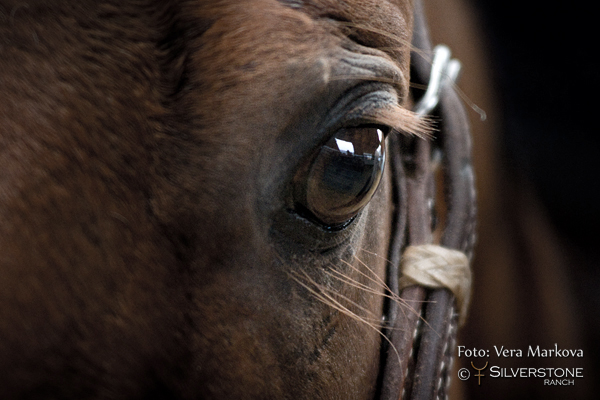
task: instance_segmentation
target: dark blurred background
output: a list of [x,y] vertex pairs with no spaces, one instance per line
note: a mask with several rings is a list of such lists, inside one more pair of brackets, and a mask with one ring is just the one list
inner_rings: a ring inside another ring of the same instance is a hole
[[[435,42],[446,42],[463,62],[464,72],[459,85],[470,99],[488,113],[488,120],[482,123],[472,111],[475,165],[478,177],[479,209],[479,241],[474,260],[474,290],[469,321],[462,331],[461,344],[491,350],[490,364],[508,368],[584,367],[584,378],[567,387],[546,387],[541,379],[482,379],[481,387],[472,379],[459,386],[459,394],[471,399],[600,399],[600,211],[600,131],[598,127],[600,78],[597,29],[600,24],[592,2],[557,3],[526,0],[425,0]],[[560,348],[584,350],[584,358],[532,358],[525,355],[529,346],[553,349],[555,344]],[[524,350],[523,358],[497,358],[493,346]],[[469,367],[470,360],[481,368],[486,360],[458,359],[459,367]]]
[[[534,313],[550,313],[566,305],[548,303],[535,299],[522,302],[521,311],[523,316],[522,337],[515,346],[551,346],[558,341],[559,347],[573,346],[585,349],[585,360],[550,360],[530,359],[514,366],[550,366],[585,365],[586,390],[578,380],[576,389],[569,387],[547,391],[537,379],[524,379],[512,389],[507,379],[504,390],[497,388],[484,393],[470,385],[471,398],[599,398],[600,394],[593,395],[598,386],[589,382],[599,381],[600,345],[600,130],[598,126],[600,78],[598,48],[598,18],[592,2],[565,2],[471,0],[484,35],[494,87],[498,112],[499,139],[498,147],[507,185],[524,186],[528,189],[517,188],[516,198],[520,198],[526,190],[548,223],[554,249],[544,251],[545,243],[539,245],[546,254],[556,251],[562,265],[552,266],[542,258],[525,250],[519,253],[518,246],[528,246],[527,239],[515,241],[522,264],[539,264],[538,268],[529,271],[530,265],[523,265],[521,291],[531,288],[535,296],[553,296],[552,283],[535,291],[544,280],[545,269],[560,268],[558,284],[563,286],[572,315],[565,320],[551,321],[559,327],[540,328],[539,332],[530,333],[528,324],[537,325],[541,321]],[[578,332],[571,333],[570,343],[560,343],[563,334],[569,336],[569,327],[560,324],[577,326]],[[529,214],[532,219],[527,223],[522,219],[515,224],[538,224]],[[539,309],[531,312],[526,309],[535,303]],[[552,336],[552,332],[561,329],[568,332]],[[487,347],[504,343],[482,343]],[[540,229],[524,226],[520,230]],[[515,188],[508,188],[506,193],[510,195]],[[517,228],[514,236],[522,235]]]
[[557,228],[576,245],[593,252],[599,247],[600,225],[600,130],[598,126],[600,78],[599,25],[598,14],[593,2],[558,3],[535,1],[509,1],[472,0],[483,23],[483,32],[487,37],[492,64],[503,111],[503,144],[511,163],[530,180]]

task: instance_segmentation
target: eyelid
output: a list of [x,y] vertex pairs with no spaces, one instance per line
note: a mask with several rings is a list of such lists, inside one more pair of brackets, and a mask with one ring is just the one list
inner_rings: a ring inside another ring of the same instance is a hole
[[384,110],[393,107],[398,104],[398,100],[397,95],[391,85],[376,83],[367,83],[363,82],[348,90],[336,101],[336,105],[329,111],[325,119],[327,123],[325,130],[332,133],[341,128],[369,124],[389,126],[385,121],[380,121],[379,115],[383,114]]
[[364,116],[365,119],[371,121],[372,124],[386,126],[390,128],[391,130],[405,134],[414,135],[423,138],[429,138],[433,130],[432,124],[430,119],[421,117],[412,111],[397,105],[390,105],[390,106],[372,110],[372,112]]
[[363,129],[372,128],[376,129],[382,133],[381,141],[385,140],[394,129],[391,127],[379,121],[375,122],[368,120],[363,120],[365,121],[360,121],[355,124],[350,124],[343,129]]
[[392,59],[385,53],[380,50],[360,45],[353,42],[344,42],[349,47],[338,50],[341,52],[334,57],[341,62],[333,63],[331,73],[331,79],[334,80],[338,79],[343,80],[355,79],[362,82],[385,83],[389,85],[399,97],[402,101],[408,96],[409,90],[409,79]]
[[431,120],[419,116],[415,113],[399,105],[394,93],[384,88],[362,95],[352,103],[352,106],[345,110],[345,114],[342,120],[342,127],[360,126],[369,125],[386,127],[391,130],[406,134],[413,135],[424,138],[429,137],[432,131]]

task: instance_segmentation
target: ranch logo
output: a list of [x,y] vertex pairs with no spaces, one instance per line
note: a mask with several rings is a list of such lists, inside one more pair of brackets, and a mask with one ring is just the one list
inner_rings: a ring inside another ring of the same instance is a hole
[[[560,349],[556,343],[553,348],[540,348],[540,346],[528,346],[526,353],[521,349],[508,349],[503,346],[493,346],[493,352],[488,349],[478,349],[476,348],[468,349],[464,346],[458,346],[458,358],[475,358],[476,360],[470,362],[472,369],[467,368],[463,368],[458,371],[458,378],[464,381],[468,379],[472,376],[477,377],[477,384],[481,386],[482,378],[486,377],[493,378],[538,378],[543,379],[543,385],[549,385],[570,386],[575,385],[576,379],[584,378],[584,372],[583,368],[557,368],[553,367],[541,368],[520,367],[518,368],[506,368],[496,365],[489,366],[489,360],[480,360],[483,358],[490,358],[490,355],[494,355],[499,358],[521,358],[525,355],[529,358],[583,358],[583,349]],[[481,373],[485,370],[486,374]]]

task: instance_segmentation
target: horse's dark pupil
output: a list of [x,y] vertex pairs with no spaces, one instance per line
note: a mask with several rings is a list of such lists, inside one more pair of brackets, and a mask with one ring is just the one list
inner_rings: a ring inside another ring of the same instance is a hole
[[359,127],[339,130],[321,149],[314,161],[309,173],[306,188],[306,208],[320,221],[328,226],[342,225],[353,217],[368,203],[378,186],[383,170],[385,162],[384,136],[382,130],[376,127]]

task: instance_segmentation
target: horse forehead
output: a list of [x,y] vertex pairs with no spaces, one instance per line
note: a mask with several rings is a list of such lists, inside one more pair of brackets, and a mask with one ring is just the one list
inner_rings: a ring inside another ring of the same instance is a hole
[[410,38],[410,33],[412,26],[412,20],[413,0],[347,0],[343,1],[335,0],[279,0],[283,3],[299,9],[303,9],[313,16],[326,16],[357,24],[379,29],[400,37],[404,40]]
[[387,24],[405,23],[411,20],[411,16],[413,7],[413,0],[347,0],[343,1],[335,0],[275,0],[291,8],[304,10],[314,15],[326,15],[332,17],[341,17],[346,20],[357,22],[367,22],[371,25],[376,24],[386,25]]
[[[293,93],[296,97],[303,92],[310,96],[330,78],[332,65],[347,57],[348,53],[343,54],[340,50],[347,46],[342,43],[350,35],[351,39],[363,46],[362,53],[369,48],[383,50],[374,55],[392,62],[404,77],[408,77],[409,41],[412,23],[409,1],[400,0],[396,3],[386,1],[280,0],[251,0],[244,2],[219,2],[219,7],[212,9],[212,26],[200,39],[193,64],[197,69],[204,99],[210,99],[211,106],[218,105],[220,101],[227,102],[227,108],[240,111],[251,102],[251,97],[260,97],[265,104],[269,95],[276,96],[281,93]],[[206,124],[216,117],[222,117],[222,113],[212,113],[202,116]]]
[[[343,1],[333,0],[247,0],[245,1],[220,1],[216,7],[209,5],[200,7],[200,13],[210,14],[206,18],[213,21],[213,28],[217,30],[226,28],[227,34],[221,33],[221,40],[227,35],[229,40],[243,38],[254,41],[255,50],[275,47],[295,39],[301,39],[303,43],[310,46],[315,52],[319,50],[318,38],[333,34],[350,36],[354,40],[369,47],[382,48],[391,53],[404,53],[409,49],[412,29],[412,0],[347,0]],[[258,57],[256,53],[236,54],[236,57]]]

